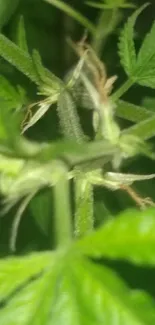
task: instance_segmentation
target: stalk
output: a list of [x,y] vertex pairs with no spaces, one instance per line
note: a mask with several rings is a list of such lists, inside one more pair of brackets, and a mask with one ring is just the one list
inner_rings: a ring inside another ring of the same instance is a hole
[[54,193],[54,220],[55,240],[56,248],[58,248],[66,246],[71,242],[72,238],[72,218],[71,214],[70,197],[70,191],[68,177],[68,170],[65,165],[61,162],[58,162],[58,166],[59,176],[55,185],[53,189]]
[[117,90],[115,90],[117,91],[113,93],[115,94],[112,94],[111,98],[113,101],[117,101],[122,95],[128,91],[135,82],[133,80],[129,79]]
[[94,35],[92,43],[92,46],[98,55],[99,56],[101,56],[101,53],[103,49],[110,34],[114,33],[113,32],[116,28],[122,17],[119,10],[117,9],[111,9],[109,10],[102,10],[99,16],[99,18],[97,24],[96,32]]
[[74,231],[75,237],[81,237],[92,231],[94,226],[94,214],[93,189],[93,185],[89,182],[88,181],[85,174],[84,173],[77,170],[77,174],[74,179],[75,189],[75,206],[76,204],[75,211],[75,227]]

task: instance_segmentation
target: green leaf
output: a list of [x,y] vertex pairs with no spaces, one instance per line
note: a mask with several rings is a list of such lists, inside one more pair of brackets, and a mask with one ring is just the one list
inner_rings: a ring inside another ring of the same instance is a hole
[[134,73],[136,65],[136,54],[134,42],[134,27],[136,20],[139,15],[148,5],[149,4],[145,4],[138,9],[129,17],[127,22],[122,32],[121,33],[118,46],[120,59],[125,71],[130,78],[134,78],[135,77]]
[[[145,293],[137,290],[130,290],[122,280],[112,271],[107,267],[94,264],[86,259],[82,258],[78,255],[62,254],[59,253],[55,259],[53,254],[45,253],[32,256],[31,263],[25,257],[24,267],[21,269],[23,258],[16,259],[16,266],[12,258],[12,264],[14,267],[9,266],[2,269],[0,286],[1,301],[0,308],[0,318],[3,325],[20,325],[46,325],[50,324],[55,325],[61,325],[65,324],[70,325],[98,325],[102,324],[115,325],[116,323],[126,325],[152,325],[155,321],[155,312],[153,299]],[[6,289],[11,285],[11,291]],[[14,278],[19,281],[14,282]],[[8,267],[10,272],[8,273]]]
[[[21,108],[23,103],[24,97],[24,93],[22,96],[21,90],[22,92],[22,88],[19,89],[20,91],[14,87],[12,85],[3,75],[0,75],[0,99],[1,97],[3,101],[7,101],[6,102],[6,106],[11,109],[12,108],[17,109],[17,110]],[[5,106],[5,102],[4,103]]]
[[153,113],[153,116],[134,125],[129,128],[128,128],[123,131],[124,134],[128,134],[133,135],[138,137],[142,140],[146,140],[151,138],[155,136],[155,116]]
[[47,235],[49,233],[49,229],[50,219],[52,219],[52,211],[51,206],[52,208],[51,188],[50,191],[45,191],[40,193],[34,197],[31,201],[29,205],[29,208],[36,223],[42,231],[43,233]]
[[0,29],[6,24],[11,17],[15,11],[18,5],[19,1],[20,0],[14,0],[10,5],[10,0],[0,0]]
[[34,253],[28,256],[24,257],[16,258],[18,257],[11,257],[4,259],[0,259],[0,301],[11,294],[15,289],[19,287],[19,289],[21,285],[25,283],[27,284],[30,279],[34,276],[39,274],[50,264],[50,260],[52,263],[53,254],[49,252],[45,253]]
[[20,122],[18,117],[16,113],[10,112],[10,107],[6,107],[8,106],[6,105],[3,106],[3,101],[1,102],[0,115],[0,140],[2,144],[3,142],[6,144],[7,144],[12,147],[13,145],[14,147],[15,142],[19,136],[20,132]]
[[155,88],[155,45],[154,41],[155,37],[155,22],[154,22],[150,31],[146,36],[145,38],[138,54],[136,71],[137,79],[137,83],[138,83],[143,86],[152,87],[150,88]]
[[28,77],[34,82],[37,84],[39,84],[38,75],[37,75],[33,65],[33,62],[30,56],[16,45],[4,36],[5,35],[0,34],[0,56],[1,56],[7,61],[14,66],[20,71]]
[[155,97],[149,96],[148,97],[147,95],[143,97],[141,102],[142,106],[146,108],[149,113],[155,114]]
[[19,48],[21,48],[24,52],[29,53],[29,51],[26,37],[26,33],[24,24],[24,20],[23,16],[20,16],[19,23],[18,21],[18,26],[16,36],[16,44],[17,44]]
[[63,11],[68,15],[70,16],[82,25],[87,29],[93,34],[94,34],[96,30],[95,31],[95,26],[84,16],[79,12],[76,10],[75,10],[70,6],[66,3],[60,0],[43,0],[49,3],[54,6]]
[[116,114],[117,116],[127,120],[129,121],[136,122],[140,122],[144,120],[152,117],[155,113],[152,108],[152,111],[145,108],[145,103],[143,103],[143,106],[139,106],[122,100],[119,100],[117,104],[116,110]]
[[58,89],[60,84],[61,86],[61,79],[60,79],[53,74],[51,73],[53,72],[48,71],[48,74],[47,71],[44,67],[42,63],[42,61],[39,52],[37,50],[33,50],[32,56],[33,62],[35,68],[39,78],[40,78],[40,82],[46,84],[44,85],[48,85],[51,89],[51,92],[49,89],[49,94],[52,93],[52,89],[53,89],[55,85]]
[[142,264],[155,265],[155,209],[150,209],[143,212],[140,212],[133,210],[122,213],[119,217],[109,221],[101,228],[93,234],[86,237],[82,240],[77,243],[77,248],[84,253],[92,257],[104,257],[112,259],[124,259],[136,264]]
[[[47,87],[48,88],[48,92],[47,96],[51,94],[53,89],[51,88],[57,89],[60,83],[60,79],[58,78],[48,70],[44,68],[44,74],[46,75],[46,79],[50,80],[51,78],[50,88],[49,90],[48,84],[46,88],[46,83],[44,86],[44,79],[41,84],[41,82],[40,77],[37,70],[33,60],[29,55],[29,54],[12,42],[4,36],[4,35],[0,34],[0,56],[1,56],[7,61],[28,77],[35,83],[43,88],[42,90],[45,91]],[[47,93],[45,92],[44,96]],[[42,69],[43,71],[43,66]]]

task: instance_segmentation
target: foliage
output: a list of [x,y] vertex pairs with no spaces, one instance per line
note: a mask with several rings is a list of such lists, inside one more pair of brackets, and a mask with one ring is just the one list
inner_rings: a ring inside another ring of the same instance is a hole
[[[102,9],[96,25],[75,9],[62,1],[54,0],[45,0],[45,3],[37,1],[41,19],[45,22],[50,10],[56,7],[66,14],[86,28],[90,34],[90,42],[86,41],[85,34],[79,43],[69,40],[70,48],[77,56],[77,64],[70,64],[64,78],[44,63],[45,53],[30,47],[27,17],[23,15],[29,7],[24,7],[24,2],[19,4],[20,20],[17,12],[18,21],[15,28],[11,27],[12,41],[5,32],[0,34],[0,55],[6,62],[2,61],[0,83],[0,188],[2,208],[2,215],[13,215],[11,234],[7,234],[11,249],[16,256],[9,256],[2,249],[1,254],[6,255],[0,259],[0,322],[5,325],[21,324],[25,325],[70,324],[104,324],[111,325],[120,324],[151,325],[155,323],[154,293],[144,286],[132,285],[128,277],[123,276],[123,268],[117,270],[117,264],[126,263],[132,267],[138,268],[138,275],[146,266],[148,274],[155,265],[155,211],[153,199],[141,196],[142,190],[138,192],[131,186],[136,182],[147,184],[151,198],[154,192],[154,163],[155,156],[153,144],[155,133],[155,115],[149,104],[154,105],[154,99],[149,97],[148,88],[154,89],[155,52],[154,39],[155,27],[154,23],[144,38],[138,53],[134,38],[136,19],[150,7],[146,3],[133,12],[121,30],[118,42],[118,51],[121,64],[127,76],[127,80],[119,86],[121,72],[116,76],[108,77],[106,65],[101,58],[102,49],[106,48],[106,40],[114,34],[115,27],[119,26],[122,9],[133,8],[135,4],[124,1],[104,1],[100,3],[87,2],[90,6]],[[25,234],[28,238],[32,228],[33,241],[37,244],[31,221],[34,220],[37,230],[48,244],[44,247],[23,246],[21,237]],[[141,102],[149,107],[144,107],[131,96],[128,102],[128,90],[135,84],[146,87],[146,95],[140,97]],[[117,13],[111,27],[101,36],[100,32],[105,23],[103,17],[112,17],[113,12]],[[6,1],[3,26],[14,10]],[[23,214],[28,218],[28,228],[22,232]],[[125,194],[129,194],[139,209],[133,209]],[[123,191],[115,197],[122,207],[117,209],[113,199],[117,190]],[[140,169],[145,163],[145,159],[153,169],[146,168],[142,174]],[[136,166],[137,173],[133,173],[132,167],[136,159],[140,161]],[[110,205],[106,203],[106,193],[109,193]],[[45,8],[45,18],[43,18],[42,8]],[[115,90],[115,81],[119,87]],[[126,98],[120,98],[126,93]]]

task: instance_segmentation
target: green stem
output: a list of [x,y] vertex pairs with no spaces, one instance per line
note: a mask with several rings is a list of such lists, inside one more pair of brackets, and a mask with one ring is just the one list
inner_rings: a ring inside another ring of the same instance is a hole
[[100,56],[101,52],[103,49],[110,34],[114,33],[113,32],[116,28],[121,19],[120,11],[118,9],[115,9],[111,10],[102,10],[97,23],[96,33],[94,35],[92,43],[92,46],[98,55]]
[[113,93],[115,94],[112,94],[111,98],[113,101],[117,101],[124,93],[128,91],[135,82],[133,80],[129,79],[117,90],[115,90],[117,91]]
[[55,243],[57,248],[59,247],[63,247],[67,245],[71,242],[72,238],[72,218],[71,214],[70,197],[70,191],[68,177],[68,170],[64,164],[58,161],[59,176],[53,190],[54,192],[54,221],[55,239]]
[[93,230],[94,224],[94,218],[93,191],[93,186],[87,179],[85,173],[84,173],[77,170],[74,172],[78,174],[74,177],[75,191],[75,223],[74,221],[75,226],[74,233],[76,237],[81,237]]

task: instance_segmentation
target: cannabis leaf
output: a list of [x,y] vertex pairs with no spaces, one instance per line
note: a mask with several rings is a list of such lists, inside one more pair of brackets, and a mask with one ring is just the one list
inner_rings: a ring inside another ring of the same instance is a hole
[[132,290],[124,283],[116,273],[106,266],[100,266],[77,254],[77,252],[71,253],[61,251],[55,254],[49,253],[35,254],[22,258],[17,258],[4,260],[0,265],[0,318],[3,325],[13,325],[16,318],[16,325],[34,325],[63,324],[67,322],[68,325],[74,324],[79,325],[85,324],[90,325],[105,323],[110,325],[121,324],[127,325],[131,324],[136,325],[152,325],[155,321],[155,316],[153,299],[147,294],[142,291]]
[[146,36],[145,38],[138,54],[137,61],[137,68],[136,66],[138,82],[141,85],[153,88],[155,88],[155,41],[154,43],[155,36],[155,22],[154,22],[150,31]]
[[144,86],[155,88],[155,45],[154,41],[155,35],[155,22],[154,22],[150,31],[146,36],[141,47],[137,56],[136,55],[135,47],[134,42],[134,25],[138,16],[149,4],[145,4],[135,11],[133,15],[129,18],[121,34],[118,46],[121,62],[130,80]]
[[132,78],[135,78],[134,71],[135,71],[136,63],[136,54],[134,42],[134,27],[136,20],[139,15],[148,5],[149,4],[145,4],[136,10],[128,20],[122,32],[121,31],[120,39],[118,45],[119,53],[121,62],[128,76]]
[[95,233],[84,238],[77,245],[78,249],[82,250],[86,254],[92,257],[104,257],[112,259],[124,259],[136,264],[142,264],[155,265],[155,222],[154,209],[148,209],[143,212],[133,211],[128,211],[124,212],[118,217],[109,221],[101,228]]

